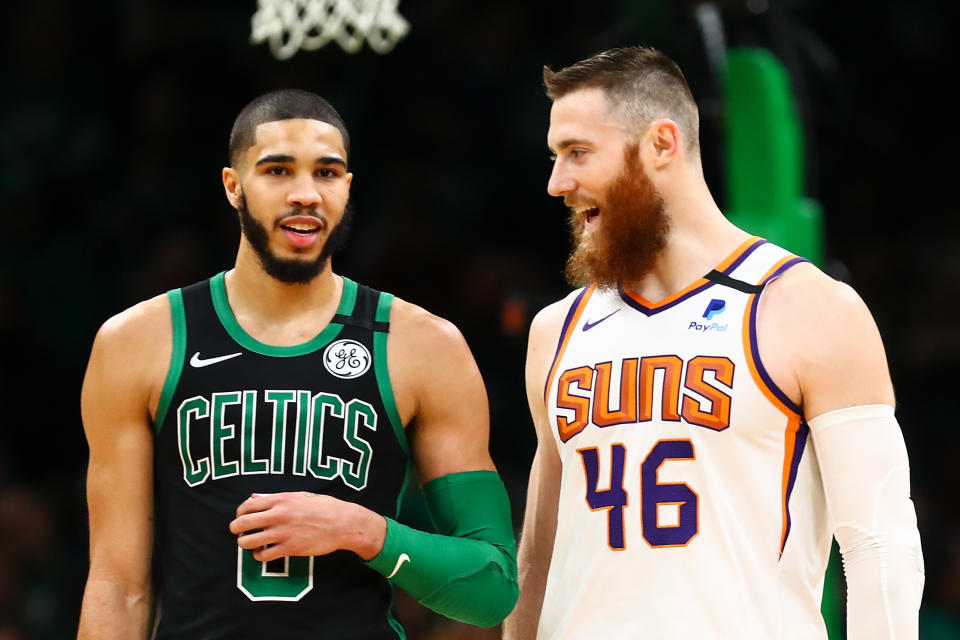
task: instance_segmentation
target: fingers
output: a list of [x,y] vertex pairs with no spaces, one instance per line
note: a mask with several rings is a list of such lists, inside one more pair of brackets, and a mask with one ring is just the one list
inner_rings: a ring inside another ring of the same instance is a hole
[[275,494],[266,494],[266,495],[254,493],[238,506],[236,512],[236,516],[267,510],[282,500],[285,494],[281,493]]
[[259,529],[266,529],[273,525],[277,524],[275,514],[267,511],[262,511],[239,516],[230,523],[229,528],[232,534],[239,535]]
[[289,544],[281,543],[269,547],[266,549],[259,549],[253,551],[253,556],[256,561],[267,562],[284,557],[294,555],[289,549]]
[[274,544],[278,542],[278,537],[275,531],[271,530],[263,530],[239,536],[237,540],[238,546],[245,549],[249,549],[258,550],[263,547]]

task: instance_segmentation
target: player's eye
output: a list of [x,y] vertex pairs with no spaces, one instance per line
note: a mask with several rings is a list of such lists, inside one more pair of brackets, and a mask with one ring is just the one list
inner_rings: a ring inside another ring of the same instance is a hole
[[272,166],[267,169],[267,174],[277,176],[282,176],[287,174],[286,168],[282,166]]
[[327,168],[320,168],[316,173],[317,176],[323,178],[332,178],[338,175],[335,169]]

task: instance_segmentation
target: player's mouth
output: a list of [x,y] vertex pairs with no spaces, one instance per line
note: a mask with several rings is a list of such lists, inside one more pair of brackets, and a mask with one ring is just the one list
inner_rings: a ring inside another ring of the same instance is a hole
[[574,209],[576,214],[583,216],[585,227],[589,228],[595,224],[600,214],[600,209],[597,207],[577,207]]
[[297,248],[307,248],[313,245],[318,240],[320,233],[325,227],[325,223],[322,219],[310,216],[295,216],[284,219],[279,225],[290,244]]

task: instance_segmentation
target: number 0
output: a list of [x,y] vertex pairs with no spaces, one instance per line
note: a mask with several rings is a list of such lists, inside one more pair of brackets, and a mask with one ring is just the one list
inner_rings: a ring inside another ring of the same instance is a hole
[[256,560],[253,555],[253,551],[238,547],[238,566],[237,587],[252,601],[298,601],[313,588],[313,574],[314,558],[301,556],[286,557],[268,563]]

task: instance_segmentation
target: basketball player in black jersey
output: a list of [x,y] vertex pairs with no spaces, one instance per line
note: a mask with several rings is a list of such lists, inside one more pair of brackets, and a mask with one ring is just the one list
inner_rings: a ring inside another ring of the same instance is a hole
[[[82,391],[82,412],[90,453],[87,487],[91,530],[91,564],[81,614],[79,638],[147,638],[159,609],[158,638],[394,639],[405,635],[392,614],[391,581],[442,615],[490,627],[508,614],[517,597],[515,548],[506,495],[488,453],[488,411],[482,379],[463,337],[453,325],[413,305],[334,274],[329,257],[343,231],[351,181],[348,132],[336,111],[316,94],[286,90],[261,96],[240,112],[230,137],[230,166],[222,171],[226,197],[239,214],[242,231],[235,267],[202,282],[143,302],[106,321],[95,340]],[[416,531],[393,521],[411,464],[423,488],[438,534]]]

